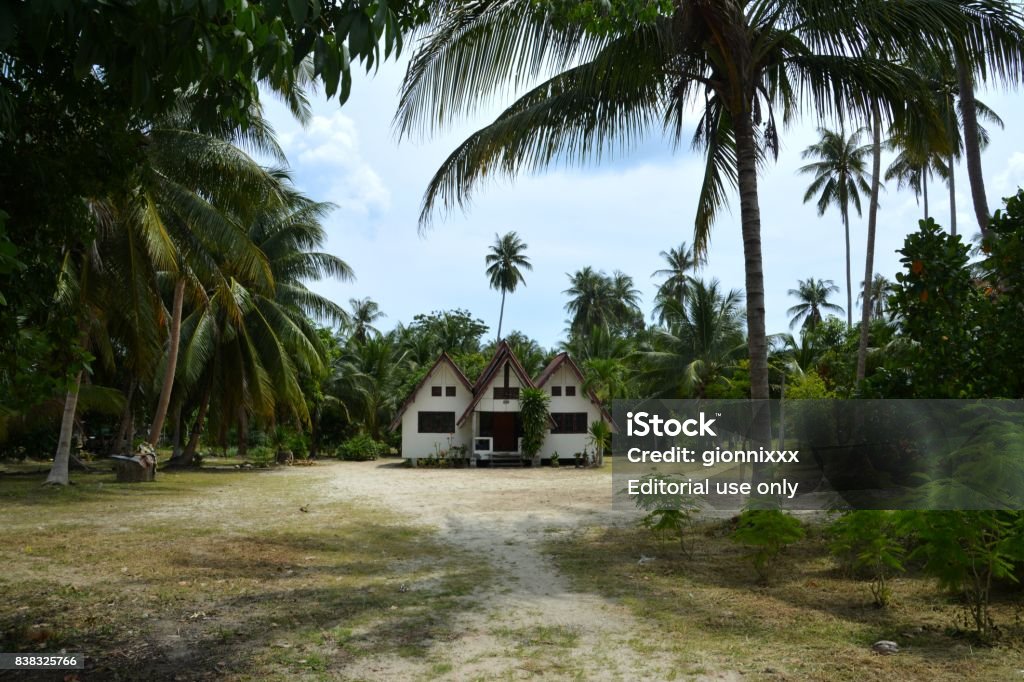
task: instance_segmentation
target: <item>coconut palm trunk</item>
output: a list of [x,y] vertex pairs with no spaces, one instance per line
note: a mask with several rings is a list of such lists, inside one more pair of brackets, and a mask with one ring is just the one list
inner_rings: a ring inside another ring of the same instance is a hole
[[190,433],[189,440],[181,454],[180,458],[170,463],[171,466],[187,467],[191,465],[198,450],[201,436],[204,431],[206,418],[211,399],[212,391],[208,388],[205,392],[201,400],[195,423]]
[[737,116],[736,137],[738,181],[741,209],[741,217],[745,264],[746,299],[752,399],[767,399],[769,394],[762,249],[756,161],[757,156],[752,123],[748,110]]
[[502,338],[501,333],[503,321],[503,316],[506,294],[506,290],[502,287],[502,295],[499,318],[499,323],[497,333],[497,337],[496,342],[500,343]]
[[924,210],[924,219],[927,220],[930,214],[929,207],[928,184],[928,170],[926,167],[922,172],[922,187]]
[[185,280],[182,276],[175,284],[171,325],[167,361],[161,389],[148,440],[151,445],[156,447],[166,418],[175,376],[179,345],[185,287]]
[[873,265],[881,180],[881,115],[877,103],[873,106],[872,117],[873,150],[871,192],[869,206],[862,316],[856,370],[856,381],[858,388],[866,375],[866,363],[871,315],[873,306],[871,286],[873,281]]
[[57,449],[54,456],[54,460],[45,483],[52,485],[69,485],[69,473],[70,451],[78,399],[82,380],[83,370],[79,370],[74,381],[67,391]]
[[845,233],[846,263],[846,287],[848,303],[846,308],[848,319],[848,328],[852,328],[852,312],[853,308],[852,289],[851,254],[850,231],[849,211],[844,201],[843,211],[842,209]]
[[949,106],[949,130],[951,149],[948,162],[949,166],[949,176],[948,180],[949,190],[950,216],[950,232],[952,236],[957,236],[957,217],[955,173],[955,161],[956,151],[958,147],[957,136],[958,130],[954,107]]
[[965,158],[975,215],[983,237],[988,235],[988,222],[990,217],[984,183],[981,160],[979,129],[974,89],[974,80],[970,61],[958,51],[956,55],[956,66],[958,79],[960,108],[963,122],[963,137]]

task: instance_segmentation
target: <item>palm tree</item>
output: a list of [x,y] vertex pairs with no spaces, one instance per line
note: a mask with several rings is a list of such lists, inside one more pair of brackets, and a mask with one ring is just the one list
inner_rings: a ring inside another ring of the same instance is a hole
[[642,368],[639,377],[653,393],[669,397],[688,397],[705,398],[711,385],[723,381],[726,370],[735,366],[743,356],[745,341],[743,337],[742,293],[736,289],[722,293],[718,279],[707,282],[698,280],[693,282],[684,302],[670,301],[666,311],[667,328],[654,330],[651,350],[638,352],[638,358]]
[[375,321],[387,316],[379,308],[378,304],[370,298],[357,299],[353,298],[348,301],[351,309],[348,323],[352,331],[352,337],[360,343],[366,340],[367,332],[379,333],[377,329],[372,326]]
[[495,234],[495,242],[490,248],[490,252],[485,256],[486,272],[492,289],[500,290],[502,294],[501,305],[496,341],[502,340],[501,332],[506,294],[514,292],[519,284],[525,285],[525,279],[521,270],[533,270],[529,260],[523,253],[527,247],[526,243],[521,240],[516,232],[512,231],[500,237]]
[[840,3],[805,0],[737,3],[682,0],[651,20],[607,20],[602,30],[593,30],[529,0],[483,0],[449,3],[421,28],[426,37],[407,70],[395,123],[400,134],[431,131],[474,109],[496,93],[522,87],[541,74],[555,74],[518,98],[490,124],[470,136],[447,159],[427,187],[420,224],[427,225],[437,203],[447,209],[464,204],[480,181],[500,172],[510,176],[569,160],[584,163],[665,124],[678,140],[682,135],[684,114],[694,101],[704,106],[694,141],[707,155],[706,174],[698,199],[694,241],[698,254],[706,249],[711,225],[725,201],[728,185],[738,187],[744,250],[752,398],[769,398],[757,166],[779,149],[777,112],[786,122],[804,105],[820,116],[845,111],[867,118],[874,100],[890,115],[920,83],[906,68],[871,55],[876,46],[886,53],[949,48],[951,31],[988,37],[987,29],[1006,14],[967,13],[956,0],[934,0],[918,3],[886,3],[882,12],[876,2]]
[[794,328],[802,322],[802,330],[811,331],[823,320],[823,311],[830,311],[842,314],[843,308],[828,301],[829,295],[836,293],[840,290],[832,280],[818,280],[812,277],[805,280],[799,280],[797,289],[788,290],[789,295],[797,298],[800,302],[787,310],[787,314],[792,316],[790,328]]
[[[876,320],[883,319],[888,309],[888,296],[892,293],[894,286],[890,280],[880,273],[876,273],[869,286],[865,287],[862,281],[862,288],[870,292],[870,298],[868,302],[868,306],[871,310],[871,319]],[[858,296],[858,302],[863,302],[864,298],[863,290]]]
[[147,134],[147,165],[142,177],[139,219],[154,239],[166,239],[175,246],[178,261],[172,270],[173,288],[167,350],[160,389],[148,440],[154,447],[160,436],[169,406],[179,354],[181,324],[186,287],[192,284],[194,300],[203,298],[197,290],[200,279],[210,280],[211,250],[234,250],[238,267],[246,269],[246,277],[269,280],[270,273],[264,257],[249,239],[242,225],[253,218],[259,206],[282,201],[280,179],[253,160],[241,147],[247,147],[283,163],[284,156],[267,124],[263,120],[257,103],[251,113],[255,123],[244,130],[224,127],[213,134],[196,129],[189,117],[188,101],[182,101],[178,110],[158,121]]
[[896,157],[887,169],[884,176],[885,181],[897,180],[897,189],[909,188],[919,200],[923,197],[923,218],[927,220],[931,215],[929,202],[928,181],[933,173],[945,180],[949,179],[949,169],[942,154],[928,149],[909,140],[893,137],[886,144],[889,150],[898,152]]
[[682,302],[692,281],[691,273],[697,268],[698,262],[684,240],[680,246],[658,253],[666,262],[668,266],[652,273],[651,277],[664,277],[665,279],[658,288],[653,314],[659,322],[664,322],[665,301],[674,300]]
[[813,158],[818,160],[800,168],[799,173],[813,175],[814,179],[804,195],[804,204],[816,198],[819,217],[832,205],[838,206],[841,215],[845,232],[847,299],[848,326],[852,327],[852,311],[853,307],[850,240],[850,204],[861,216],[861,192],[869,194],[871,189],[867,181],[867,157],[872,150],[872,146],[860,144],[865,129],[857,130],[847,138],[844,132],[837,132],[824,128],[819,128],[820,141],[808,147],[802,154],[804,159]]
[[570,297],[564,308],[570,315],[570,335],[579,335],[594,327],[610,329],[617,310],[617,302],[614,296],[611,280],[603,273],[596,271],[589,265],[571,275],[567,274],[570,281],[570,287],[562,292]]

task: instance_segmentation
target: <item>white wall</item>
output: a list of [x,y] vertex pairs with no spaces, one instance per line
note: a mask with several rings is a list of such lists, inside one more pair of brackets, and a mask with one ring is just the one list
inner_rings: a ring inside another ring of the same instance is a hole
[[[587,425],[602,418],[599,408],[591,402],[585,393],[582,385],[577,376],[564,362],[553,374],[542,388],[550,398],[549,413],[570,412],[574,413],[587,412]],[[546,436],[539,455],[544,459],[550,458],[553,453],[557,451],[562,462],[570,461],[575,453],[583,451],[589,444],[589,437],[588,433],[576,434],[550,434]],[[565,396],[565,386],[576,386],[576,395],[572,397]],[[562,386],[562,396],[551,396],[551,386]]]
[[[515,399],[504,400],[493,398],[493,388],[504,386],[504,367],[499,367],[490,383],[482,388],[483,396],[474,409],[478,412],[516,412],[520,411],[519,401]],[[517,387],[522,390],[523,384],[516,373],[510,367],[509,374],[509,387]]]
[[[457,377],[451,366],[446,363],[440,363],[433,371],[422,385],[403,415],[401,424],[402,442],[401,451],[402,457],[409,459],[425,458],[434,455],[437,448],[446,449],[451,445],[471,446],[471,420],[467,420],[466,424],[460,429],[456,423],[456,432],[448,440],[450,434],[432,433],[418,433],[418,413],[422,411],[431,412],[454,412],[456,422],[467,408],[472,398],[471,392]],[[447,386],[456,386],[456,395],[452,397],[444,396]],[[440,386],[442,394],[440,397],[430,395],[432,386]]]

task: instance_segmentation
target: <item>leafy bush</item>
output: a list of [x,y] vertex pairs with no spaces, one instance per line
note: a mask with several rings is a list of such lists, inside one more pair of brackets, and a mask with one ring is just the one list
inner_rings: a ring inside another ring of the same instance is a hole
[[871,591],[875,605],[881,607],[888,606],[892,600],[892,594],[886,580],[892,573],[904,571],[902,560],[905,550],[898,537],[896,524],[897,518],[893,512],[874,510],[861,510],[843,514],[827,529],[831,539],[828,547],[842,568],[849,572],[866,573],[872,582]]
[[385,443],[376,441],[366,434],[360,434],[343,442],[337,449],[336,454],[338,458],[347,461],[370,461],[389,454],[391,448]]
[[276,449],[268,446],[258,446],[249,448],[246,459],[254,466],[260,468],[267,468],[276,462],[277,456]]
[[989,609],[992,588],[996,581],[1016,582],[1015,567],[1024,561],[1024,513],[1007,511],[909,511],[900,513],[900,527],[916,542],[910,559],[923,559],[925,572],[937,579],[940,588],[958,593],[964,598],[967,624],[984,640],[996,631]]
[[762,581],[768,581],[774,571],[777,560],[785,547],[796,542],[804,537],[804,529],[797,519],[777,509],[745,510],[740,516],[737,527],[733,534],[733,540],[754,549],[749,557]]
[[[639,522],[640,526],[648,530],[659,540],[674,540],[678,542],[681,550],[686,554],[685,531],[693,524],[695,516],[700,510],[695,497],[687,495],[676,495],[662,494],[652,495],[640,494],[634,498],[637,507],[648,512]],[[670,480],[679,478],[671,475],[656,477],[665,480]]]

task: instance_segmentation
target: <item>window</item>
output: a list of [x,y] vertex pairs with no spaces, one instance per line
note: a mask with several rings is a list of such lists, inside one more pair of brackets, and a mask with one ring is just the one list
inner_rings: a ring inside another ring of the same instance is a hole
[[551,389],[551,395],[554,397],[558,397],[562,395],[562,387],[560,386],[552,386]]
[[555,427],[551,431],[552,434],[584,434],[588,432],[588,416],[586,412],[580,413],[551,413],[551,417],[555,423]]
[[453,386],[445,386],[445,393],[446,397],[456,397],[456,388],[453,384]]
[[444,433],[449,434],[455,432],[455,412],[426,412],[422,411],[418,413],[418,433]]
[[442,394],[442,387],[440,386],[432,386],[431,389],[431,395],[434,397],[440,397]]
[[565,395],[568,397],[572,397],[576,395],[576,387],[574,386],[566,386],[565,389]]
[[493,392],[493,398],[506,400],[511,399],[519,399],[519,387],[494,387]]

